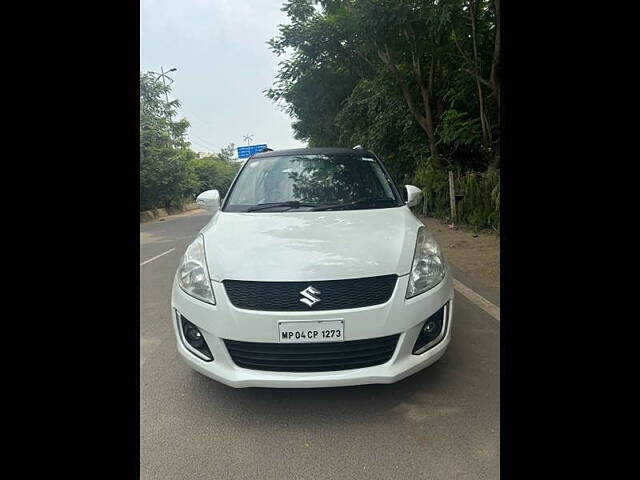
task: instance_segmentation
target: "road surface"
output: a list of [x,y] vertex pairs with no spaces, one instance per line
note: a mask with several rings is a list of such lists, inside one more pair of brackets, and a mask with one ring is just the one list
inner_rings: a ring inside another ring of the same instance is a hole
[[[456,293],[452,343],[444,357],[434,365],[396,384],[317,389],[233,389],[202,376],[186,366],[177,352],[170,317],[170,295],[172,280],[184,250],[210,218],[210,213],[198,211],[140,225],[140,479],[431,479],[499,479],[500,362],[499,320],[471,294]],[[463,284],[470,290],[479,291],[467,282]]]

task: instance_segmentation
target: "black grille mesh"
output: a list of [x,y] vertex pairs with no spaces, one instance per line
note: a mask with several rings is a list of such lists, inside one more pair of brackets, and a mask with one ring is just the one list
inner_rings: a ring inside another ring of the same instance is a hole
[[[259,282],[228,280],[223,281],[226,292],[232,304],[238,308],[267,311],[315,311],[357,308],[381,304],[389,300],[393,292],[397,279],[397,275],[386,275],[382,276],[354,279],[305,282]],[[310,307],[299,300],[303,297],[300,292],[304,290],[310,286],[321,292],[317,296],[321,300]]]
[[224,340],[226,346],[234,363],[240,367],[255,370],[293,372],[310,372],[333,371],[361,368],[383,364],[390,360],[395,350],[399,334],[371,339],[338,342],[332,343],[309,343],[303,344],[259,343]]

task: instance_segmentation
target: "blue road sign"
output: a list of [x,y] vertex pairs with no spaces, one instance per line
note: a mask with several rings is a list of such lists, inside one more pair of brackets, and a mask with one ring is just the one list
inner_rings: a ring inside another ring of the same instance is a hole
[[263,149],[267,148],[267,144],[262,144],[258,145],[245,146],[237,147],[238,158],[247,158],[256,153],[260,153]]

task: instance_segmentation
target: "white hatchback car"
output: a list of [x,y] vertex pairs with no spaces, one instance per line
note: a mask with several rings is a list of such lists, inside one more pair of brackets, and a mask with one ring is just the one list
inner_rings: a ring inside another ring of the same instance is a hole
[[242,166],[221,206],[219,193],[213,190],[202,193],[197,202],[216,213],[186,251],[175,277],[172,294],[172,316],[179,352],[192,369],[232,387],[322,387],[396,382],[436,362],[444,353],[450,341],[453,306],[452,276],[435,239],[408,208],[421,202],[422,192],[409,184],[400,192],[377,157],[366,150],[325,148],[272,151],[254,155]]

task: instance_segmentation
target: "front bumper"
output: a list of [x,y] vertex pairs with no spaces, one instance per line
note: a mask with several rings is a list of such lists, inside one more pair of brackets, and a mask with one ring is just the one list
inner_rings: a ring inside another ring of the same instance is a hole
[[[217,305],[210,305],[186,295],[174,281],[172,296],[172,319],[179,352],[191,368],[215,380],[233,387],[268,387],[291,388],[326,387],[396,382],[434,363],[443,355],[451,340],[453,305],[453,290],[451,274],[448,268],[445,279],[436,287],[411,299],[404,299],[409,275],[399,277],[390,300],[384,304],[356,309],[306,312],[266,312],[238,309],[231,304],[221,283],[212,282]],[[390,360],[380,365],[341,371],[293,373],[254,370],[238,367],[231,358],[222,339],[252,342],[278,343],[278,322],[284,320],[307,321],[344,318],[345,340],[357,340],[400,334],[397,346]],[[447,302],[451,302],[447,310],[446,331],[441,341],[420,355],[413,355],[412,350],[424,321],[436,312]],[[181,339],[177,320],[178,312],[200,329],[215,360],[207,362],[199,358],[186,348]]]

